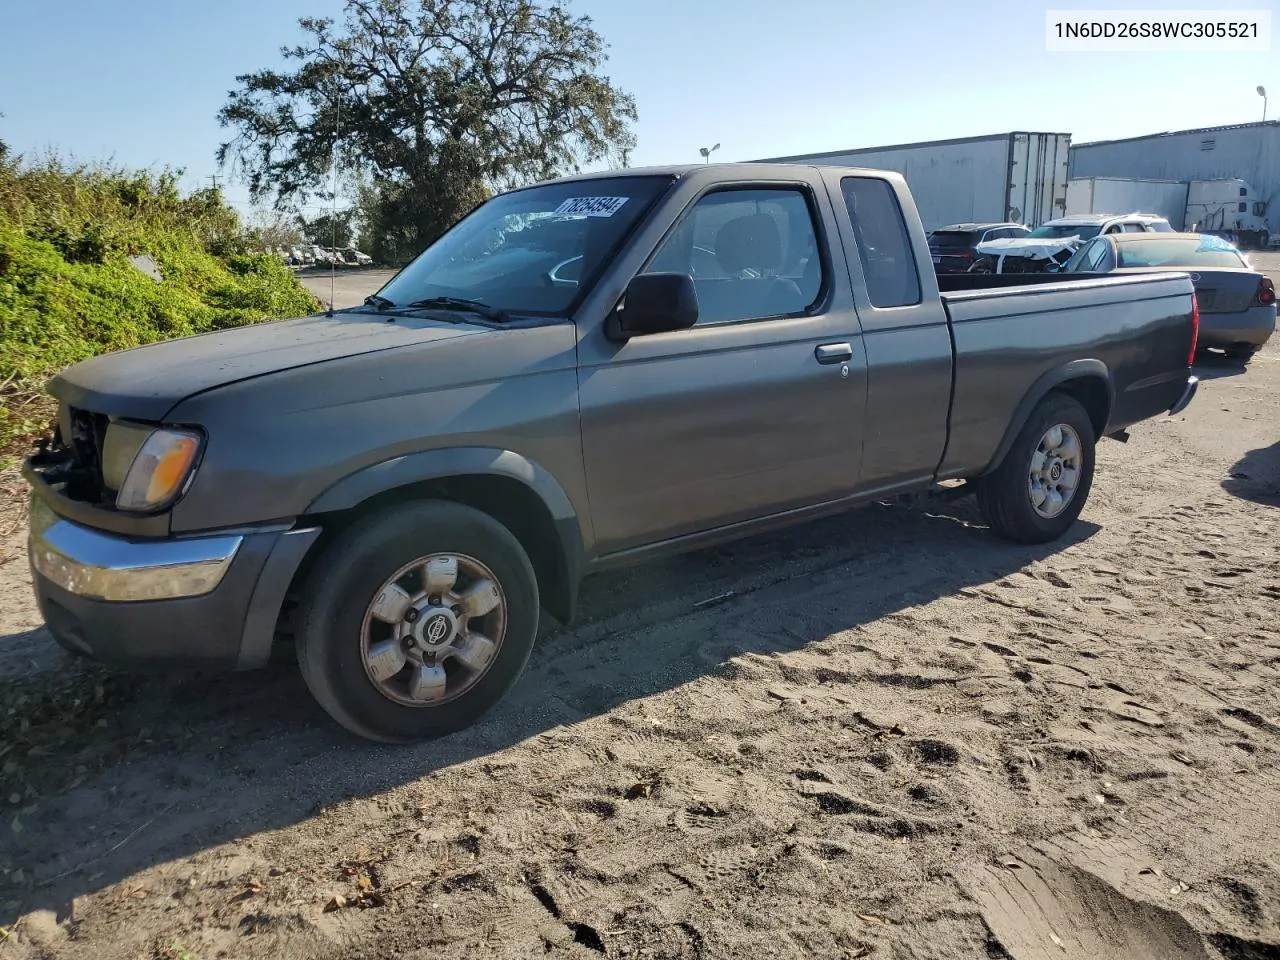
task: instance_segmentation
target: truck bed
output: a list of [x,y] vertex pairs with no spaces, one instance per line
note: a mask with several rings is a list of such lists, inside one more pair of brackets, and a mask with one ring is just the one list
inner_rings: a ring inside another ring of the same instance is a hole
[[1040,379],[1067,364],[1103,374],[1113,393],[1108,423],[1097,425],[1102,436],[1168,410],[1183,392],[1191,343],[1191,280],[1184,272],[1108,277],[1044,275],[956,275],[937,278],[953,335],[955,367],[951,435],[938,478],[964,476],[995,454],[1000,438],[992,438],[989,424],[1007,416]]
[[976,291],[1035,286],[1050,284],[1075,284],[1096,279],[1095,275],[1052,273],[1012,273],[1006,274],[959,273],[955,274],[937,274],[937,281],[940,293],[964,293]]

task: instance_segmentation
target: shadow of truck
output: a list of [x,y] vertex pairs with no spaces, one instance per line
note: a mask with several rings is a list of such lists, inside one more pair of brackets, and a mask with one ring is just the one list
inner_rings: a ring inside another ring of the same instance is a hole
[[679,687],[744,654],[777,655],[975,585],[992,582],[1092,535],[1099,528],[1081,521],[1062,542],[1033,548],[997,542],[978,522],[973,504],[962,500],[937,510],[878,505],[787,531],[620,572],[598,574],[584,583],[580,619],[572,628],[546,628],[526,672],[507,698],[476,726],[447,738],[405,747],[379,747],[346,735],[319,712],[294,668],[280,664],[259,673],[208,677],[115,674],[93,665],[72,664],[46,682],[80,683],[78,695],[90,697],[89,723],[67,736],[45,736],[68,710],[57,691],[31,688],[27,729],[12,724],[3,794],[21,790],[33,798],[0,858],[0,925],[35,907],[54,910],[143,869],[239,838],[301,822],[335,803],[382,793],[448,766],[485,756],[557,727],[608,712],[621,704]]

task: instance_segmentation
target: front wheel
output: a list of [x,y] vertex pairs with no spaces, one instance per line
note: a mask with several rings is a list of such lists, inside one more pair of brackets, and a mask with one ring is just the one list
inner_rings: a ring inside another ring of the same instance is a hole
[[1074,524],[1085,504],[1091,488],[1095,462],[1095,434],[1090,417],[1080,402],[1062,393],[1050,393],[1035,409],[994,472],[976,482],[979,507],[992,529],[1003,538],[1023,543],[1043,543],[1059,538]]
[[370,516],[338,536],[322,555],[303,590],[296,646],[301,672],[314,697],[335,720],[359,736],[385,742],[407,742],[450,733],[471,725],[506,693],[526,665],[537,632],[540,605],[536,578],[528,557],[515,537],[493,518],[470,507],[443,501],[426,501],[393,507]]

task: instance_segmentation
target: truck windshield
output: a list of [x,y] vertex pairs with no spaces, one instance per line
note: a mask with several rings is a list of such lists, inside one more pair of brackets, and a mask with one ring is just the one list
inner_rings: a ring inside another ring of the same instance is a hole
[[673,178],[663,176],[624,176],[551,183],[499,195],[483,204],[441,236],[377,293],[393,307],[442,298],[472,301],[505,313],[564,314],[592,282],[627,234]]
[[1061,239],[1075,236],[1083,240],[1091,239],[1098,234],[1101,228],[1100,226],[1075,225],[1061,225],[1045,224],[1033,230],[1027,237],[1038,239]]

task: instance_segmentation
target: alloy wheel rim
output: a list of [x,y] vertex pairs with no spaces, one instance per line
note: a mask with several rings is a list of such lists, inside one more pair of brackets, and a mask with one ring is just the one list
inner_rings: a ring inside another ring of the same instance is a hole
[[1028,475],[1028,493],[1034,510],[1041,518],[1052,519],[1062,514],[1072,502],[1078,490],[1082,473],[1083,446],[1075,429],[1068,424],[1060,423],[1052,426],[1044,433],[1031,459]]
[[361,659],[367,677],[381,695],[398,704],[418,708],[442,705],[465,694],[487,673],[501,649],[508,620],[507,600],[497,577],[480,561],[462,554],[438,553],[423,556],[403,566],[383,583],[365,609],[361,631]]

